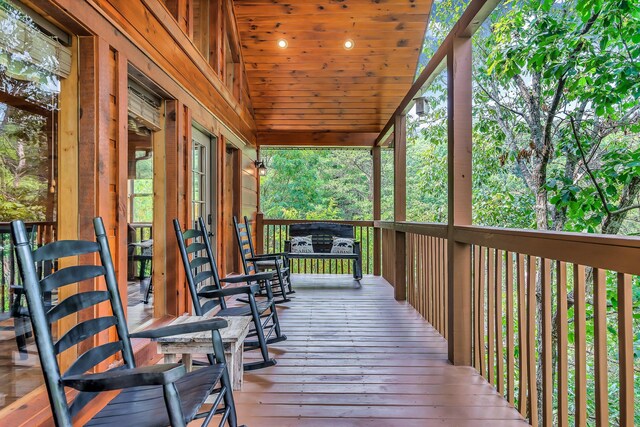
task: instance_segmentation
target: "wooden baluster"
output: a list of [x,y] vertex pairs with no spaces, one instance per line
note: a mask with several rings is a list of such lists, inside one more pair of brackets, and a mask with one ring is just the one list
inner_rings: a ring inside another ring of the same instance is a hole
[[428,276],[428,263],[427,240],[427,236],[422,236],[422,252],[421,250],[422,258],[422,284],[421,288],[422,296],[422,311],[423,317],[427,318],[426,317],[428,302],[427,294],[428,284],[427,280]]
[[564,262],[556,261],[557,289],[557,309],[558,325],[557,342],[558,360],[557,371],[558,381],[558,418],[557,422],[559,427],[564,427],[568,425],[568,362],[567,349],[568,345],[567,336],[567,292],[566,265]]
[[441,239],[436,238],[436,243],[438,251],[438,258],[437,262],[438,268],[438,331],[443,335],[444,313],[444,297],[445,277],[444,279],[445,272],[443,268],[443,249],[441,243]]
[[620,426],[634,426],[634,359],[633,342],[634,338],[633,333],[633,292],[631,284],[631,276],[627,274],[618,273],[617,278],[618,312],[618,342],[619,362]]
[[487,379],[490,383],[495,385],[494,371],[495,363],[495,353],[494,349],[495,339],[495,329],[496,325],[495,318],[495,278],[495,250],[492,248],[488,248],[487,277],[487,307],[488,311],[487,320],[488,362]]
[[478,245],[473,245],[473,304],[472,302],[474,312],[473,319],[474,367],[480,373],[480,347],[481,339],[479,315],[480,299],[479,291],[480,287],[479,282],[480,272],[479,259],[480,257]]
[[551,271],[551,264],[549,259],[541,259],[542,277],[542,355],[543,407],[543,426],[548,427],[553,427],[553,389],[554,389],[552,372],[553,364],[552,341],[552,294]]
[[502,291],[503,275],[502,270],[504,254],[502,250],[498,250],[496,258],[496,270],[495,274],[496,282],[495,281],[496,297],[495,321],[496,329],[496,347],[497,369],[497,391],[502,395],[504,395],[504,367],[503,334],[502,321],[503,317],[502,308],[502,300],[503,302]]
[[537,304],[536,291],[536,258],[531,256],[527,256],[527,265],[528,269],[527,280],[527,312],[528,316],[527,321],[527,378],[529,379],[528,386],[529,421],[532,426],[538,426],[538,416],[537,387],[536,380],[537,376],[536,363],[536,345],[535,341],[536,323]]
[[586,316],[585,311],[586,307],[585,292],[585,267],[581,265],[573,264],[574,284],[574,322],[575,352],[574,358],[575,362],[575,425],[581,426],[587,424],[587,417],[586,360],[587,356],[586,349]]
[[427,321],[432,324],[432,308],[433,304],[432,295],[432,281],[431,279],[433,271],[432,257],[431,244],[431,237],[427,235],[426,240],[426,251],[427,269],[426,290],[426,300],[427,304],[426,317]]
[[485,338],[485,295],[485,271],[486,249],[481,246],[479,252],[479,276],[478,297],[479,335],[480,363],[480,374],[486,378],[486,361],[485,357],[486,353]]
[[514,297],[513,282],[514,260],[513,253],[509,252],[506,252],[506,272],[506,282],[505,286],[506,300],[506,306],[507,344],[507,399],[511,404],[515,404],[515,394],[514,353],[515,355],[514,346]]
[[447,281],[448,263],[448,245],[446,239],[441,239],[443,247],[443,278],[444,314],[443,318],[444,332],[444,338],[448,340],[448,315],[449,301]]
[[524,254],[517,254],[517,296],[518,302],[517,311],[518,323],[519,367],[519,385],[518,408],[519,412],[525,417],[527,416],[527,386],[528,382],[527,371],[528,356],[526,330],[526,323],[527,319],[526,312],[526,303],[525,294],[526,290],[524,269],[525,259]]
[[601,427],[605,427],[609,425],[608,389],[608,370],[607,347],[607,294],[606,271],[601,269],[593,269],[594,285],[594,344],[595,354],[594,358],[595,372],[595,378],[596,426]]

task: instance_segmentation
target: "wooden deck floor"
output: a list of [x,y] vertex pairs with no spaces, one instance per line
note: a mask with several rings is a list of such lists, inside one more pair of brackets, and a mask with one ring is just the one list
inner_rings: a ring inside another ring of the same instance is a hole
[[[523,418],[472,368],[454,367],[447,360],[446,342],[410,305],[394,301],[391,287],[382,278],[366,277],[362,282],[362,288],[356,288],[348,276],[309,276],[294,276],[295,299],[278,309],[283,329],[289,340],[271,346],[270,352],[278,361],[277,366],[246,373],[243,391],[235,393],[240,421],[252,427],[424,426],[436,425],[459,426],[524,426]],[[253,358],[252,352],[247,352],[244,357]]]

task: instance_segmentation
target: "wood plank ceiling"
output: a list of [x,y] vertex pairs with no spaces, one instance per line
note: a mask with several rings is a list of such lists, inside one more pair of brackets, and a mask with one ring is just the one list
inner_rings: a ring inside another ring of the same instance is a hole
[[[252,102],[255,111],[259,145],[370,145],[398,105],[413,81],[431,6],[431,0],[235,0],[234,4]],[[343,47],[346,40],[351,40],[355,45],[350,49]],[[287,48],[278,47],[279,40],[286,40]]]

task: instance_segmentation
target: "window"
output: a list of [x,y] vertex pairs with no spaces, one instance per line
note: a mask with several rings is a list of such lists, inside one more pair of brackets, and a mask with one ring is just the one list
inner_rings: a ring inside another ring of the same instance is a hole
[[[36,17],[31,18],[7,1],[0,1],[0,332],[0,376],[5,379],[0,384],[0,408],[10,404],[43,383],[38,358],[30,331],[30,322],[23,297],[13,286],[19,284],[17,266],[15,261],[7,222],[16,219],[24,220],[35,245],[52,242],[56,236],[57,182],[57,167],[58,115],[61,81],[70,75],[71,67],[71,49],[56,40],[69,39],[60,30],[54,29]],[[55,304],[57,293],[52,291],[49,302]],[[50,37],[51,29],[58,35],[57,39]],[[52,269],[52,265],[41,265],[42,269]],[[41,24],[49,30],[45,34]]]

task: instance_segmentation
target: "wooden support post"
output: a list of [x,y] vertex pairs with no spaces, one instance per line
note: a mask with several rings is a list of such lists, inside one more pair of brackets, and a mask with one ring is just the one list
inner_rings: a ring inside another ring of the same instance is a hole
[[256,217],[256,225],[255,230],[256,236],[255,240],[256,244],[255,251],[259,254],[265,253],[264,250],[264,214],[261,212],[257,212]]
[[[379,146],[375,146],[372,151],[373,173],[373,220],[381,220],[381,149]],[[381,272],[381,229],[377,228],[374,228],[373,247],[373,274],[376,276],[380,276]]]
[[[72,55],[71,72],[69,78],[61,80],[61,88],[59,101],[60,111],[58,116],[59,132],[57,152],[58,209],[57,218],[57,240],[75,240],[79,238],[79,215],[78,206],[79,192],[78,121],[79,103],[78,90],[78,55]],[[58,320],[57,330],[60,337],[77,324],[77,312]],[[61,369],[66,370],[77,357],[77,350],[73,348],[66,351],[60,358]],[[58,290],[58,297],[60,301],[77,292],[77,284],[63,287]],[[77,260],[73,258],[66,258],[59,261],[59,268],[70,267],[77,264]],[[74,37],[72,43],[73,52],[78,49],[78,39]]]
[[[394,122],[394,221],[406,221],[406,115],[396,115]],[[405,232],[395,231],[395,300],[406,300],[406,237]]]
[[472,224],[472,182],[471,178],[472,164],[472,46],[471,38],[455,38],[447,58],[448,86],[448,258],[448,350],[449,360],[455,365],[471,365],[471,279],[470,275],[471,257],[470,245],[454,241],[454,226]]

